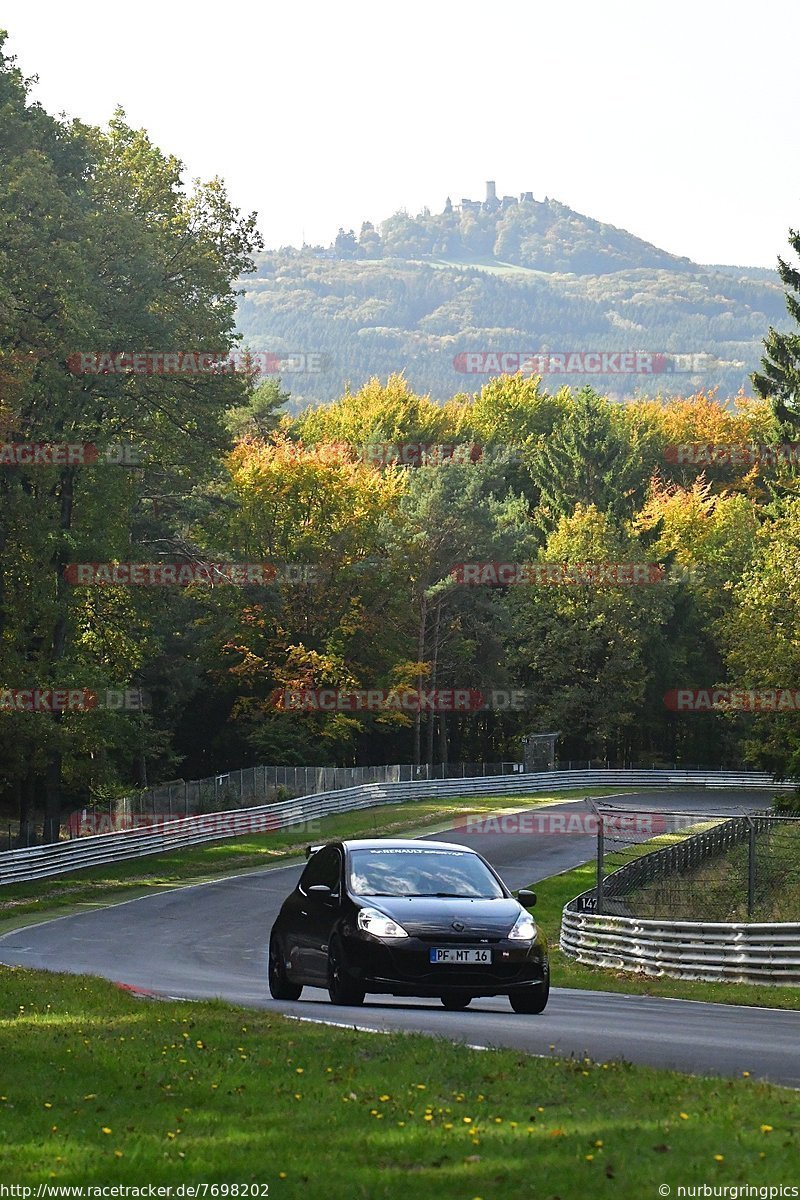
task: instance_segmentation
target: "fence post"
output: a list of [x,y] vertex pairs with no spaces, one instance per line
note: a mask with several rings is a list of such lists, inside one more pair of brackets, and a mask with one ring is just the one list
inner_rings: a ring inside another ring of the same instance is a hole
[[603,859],[606,852],[603,842],[603,816],[594,799],[589,796],[584,796],[583,802],[597,819],[597,850],[595,858],[596,871],[595,890],[595,912],[602,913],[603,909]]
[[754,917],[755,907],[756,867],[756,830],[754,821],[748,816],[748,886],[747,909],[749,918]]
[[597,813],[598,824],[596,858],[596,913],[601,916],[603,912],[603,888],[604,856],[604,834],[603,815],[595,810]]

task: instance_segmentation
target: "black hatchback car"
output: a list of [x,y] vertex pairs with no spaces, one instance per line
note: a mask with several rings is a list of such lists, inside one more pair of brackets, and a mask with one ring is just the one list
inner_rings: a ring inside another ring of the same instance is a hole
[[327,988],[333,1004],[360,1005],[368,993],[440,998],[446,1009],[465,1009],[475,996],[507,995],[516,1013],[542,1013],[549,995],[549,965],[545,937],[523,905],[534,906],[535,893],[522,890],[516,900],[490,865],[476,852],[460,845],[424,840],[374,840],[335,841],[309,850],[309,859],[297,886],[284,903],[271,931],[269,950],[269,988],[274,999],[296,1000],[306,985]]

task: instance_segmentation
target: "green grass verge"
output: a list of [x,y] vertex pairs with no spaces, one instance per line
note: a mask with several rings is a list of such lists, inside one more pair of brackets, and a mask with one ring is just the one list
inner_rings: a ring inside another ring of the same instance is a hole
[[137,1000],[103,981],[6,968],[0,971],[0,1010],[4,1052],[0,1105],[3,1133],[3,1184],[95,1185],[268,1184],[270,1200],[310,1197],[435,1200],[610,1197],[642,1199],[666,1182],[676,1197],[679,1183],[776,1185],[796,1177],[800,1094],[749,1079],[713,1080],[584,1059],[538,1059],[510,1051],[479,1052],[417,1035],[375,1035],[292,1021],[273,1014],[233,1009],[218,1003],[153,1003]]
[[[469,797],[417,800],[334,815],[315,821],[311,830],[289,829],[222,840],[195,847],[74,872],[68,875],[0,887],[0,933],[57,909],[60,916],[66,911],[132,898],[185,883],[199,882],[249,869],[263,868],[302,856],[307,844],[339,837],[384,836],[440,825],[466,814],[519,809],[576,798],[576,788],[546,795]],[[578,795],[607,796],[636,790],[610,787],[581,789]]]
[[[555,986],[722,1003],[786,1009],[800,1009],[800,988],[777,986],[708,982],[674,979],[664,976],[656,977],[581,964],[557,948],[563,907],[570,899],[596,886],[595,866],[593,862],[532,885],[537,893],[536,918],[546,933],[550,944],[551,974]],[[642,853],[646,852],[646,844],[635,849]],[[617,854],[614,865],[621,865]],[[659,845],[664,844],[664,838],[658,838]]]

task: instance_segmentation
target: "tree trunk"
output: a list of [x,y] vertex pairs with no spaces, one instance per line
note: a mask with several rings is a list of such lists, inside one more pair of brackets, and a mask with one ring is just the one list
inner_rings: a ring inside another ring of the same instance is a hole
[[[61,789],[62,755],[58,745],[63,712],[59,711],[52,714],[52,718],[56,725],[56,746],[49,752],[45,784],[45,805],[43,831],[43,843],[58,842],[60,832],[62,801]],[[66,549],[66,538],[62,536],[53,560],[56,576],[56,592],[57,615],[53,631],[51,661],[55,674],[65,655],[67,636],[67,590],[64,573],[67,564]],[[62,535],[71,530],[74,492],[75,468],[68,468],[61,474],[60,509],[59,527]]]
[[[424,658],[427,611],[427,597],[423,594],[421,600],[420,618],[418,642],[418,662],[422,663]],[[415,768],[419,767],[421,759],[421,714],[418,706],[414,720],[414,744],[413,763]],[[417,680],[417,689],[419,693],[422,688],[423,679],[420,673]]]
[[[431,691],[435,693],[437,680],[440,621],[441,615],[441,601],[438,601],[436,609],[436,616],[435,620],[431,680]],[[436,713],[429,711],[427,715],[427,761],[429,769],[432,769],[434,754],[434,740]]]
[[34,806],[36,779],[32,768],[28,768],[24,776],[17,777],[14,787],[15,803],[19,821],[19,828],[14,848],[26,848],[36,843],[35,829]]

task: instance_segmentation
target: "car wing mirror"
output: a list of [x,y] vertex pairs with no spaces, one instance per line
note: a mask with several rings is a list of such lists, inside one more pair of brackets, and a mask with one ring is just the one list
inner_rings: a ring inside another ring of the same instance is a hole
[[337,902],[337,898],[328,885],[321,884],[311,885],[308,889],[309,896],[320,902],[331,906]]
[[517,897],[520,904],[527,908],[535,906],[537,899],[537,895],[535,891],[528,889],[521,889],[518,893]]

